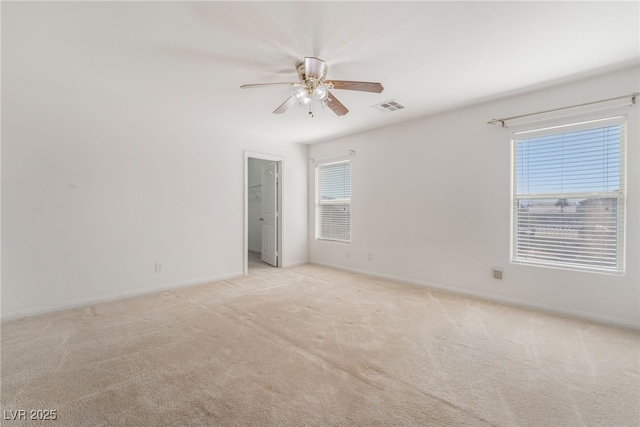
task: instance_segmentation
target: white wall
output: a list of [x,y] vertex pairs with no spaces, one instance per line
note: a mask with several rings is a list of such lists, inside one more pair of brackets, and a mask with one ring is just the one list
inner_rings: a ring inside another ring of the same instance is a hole
[[[253,188],[254,192],[248,191],[248,251],[262,252],[262,223],[259,219],[262,214],[261,193],[261,188]],[[257,185],[261,185],[262,177],[262,167],[271,162],[267,160],[248,158],[248,183],[249,187]]]
[[[311,146],[309,154],[313,159],[345,155],[348,149],[356,150],[352,166],[352,243],[348,245],[316,241],[313,234],[313,170],[309,173],[310,209],[310,261],[485,297],[628,326],[640,327],[640,236],[640,193],[639,104],[628,109],[628,147],[627,259],[625,275],[601,274],[510,264],[510,155],[509,130],[485,124],[489,119],[517,115],[628,94],[639,90],[639,69],[634,68],[455,111]],[[504,267],[504,280],[494,280],[491,273],[493,266]],[[373,260],[367,260],[367,252],[372,252]]]
[[[180,119],[159,111],[139,110],[126,105],[113,105],[100,99],[66,91],[29,86],[13,81],[2,81],[2,314],[4,318],[54,309],[104,299],[241,275],[244,261],[244,150],[283,156],[288,183],[285,187],[283,261],[284,266],[307,261],[307,146],[266,140],[250,134],[229,133],[218,126],[215,120]],[[155,263],[163,263],[164,273],[155,273]]]

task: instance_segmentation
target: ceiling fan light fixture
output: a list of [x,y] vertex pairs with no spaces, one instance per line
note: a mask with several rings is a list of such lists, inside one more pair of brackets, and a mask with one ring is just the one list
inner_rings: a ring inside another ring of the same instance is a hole
[[322,102],[326,100],[328,96],[328,92],[327,88],[324,84],[320,84],[315,88],[314,93],[315,98],[319,101]]
[[300,88],[293,91],[293,96],[299,101],[300,101],[305,98],[308,97],[307,92],[304,88]]

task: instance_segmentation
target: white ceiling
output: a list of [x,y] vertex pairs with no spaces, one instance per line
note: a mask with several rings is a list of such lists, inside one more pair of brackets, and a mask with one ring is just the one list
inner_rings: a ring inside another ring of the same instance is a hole
[[[526,91],[561,81],[639,63],[639,2],[185,2],[77,2],[13,3],[2,1],[2,85],[14,83],[70,92],[76,95],[98,97],[115,106],[122,104],[153,110],[161,108],[177,116],[187,116],[226,129],[257,134],[271,139],[310,143]],[[287,87],[240,89],[241,84],[296,81],[295,65],[306,56],[316,56],[328,62],[328,79],[378,81],[386,88],[382,94],[334,90],[334,94],[351,112],[339,118],[328,109],[319,110],[312,119],[296,106],[281,116],[271,112],[290,95]],[[381,113],[369,107],[392,98],[407,106],[403,111]]]

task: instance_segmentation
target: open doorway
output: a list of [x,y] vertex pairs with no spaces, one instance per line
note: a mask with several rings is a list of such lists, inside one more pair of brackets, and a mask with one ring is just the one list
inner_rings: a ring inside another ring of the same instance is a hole
[[244,274],[248,275],[249,269],[282,267],[282,157],[259,153],[245,152],[245,217]]

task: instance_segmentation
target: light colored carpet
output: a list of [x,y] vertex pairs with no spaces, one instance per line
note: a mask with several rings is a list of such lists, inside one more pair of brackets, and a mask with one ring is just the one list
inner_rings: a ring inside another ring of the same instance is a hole
[[2,408],[6,419],[7,411],[42,409],[57,410],[57,422],[3,421],[2,426],[377,426],[636,426],[640,425],[640,338],[638,333],[433,291],[422,287],[386,281],[312,265],[283,269],[262,267],[254,262],[249,277],[128,299],[2,323]]

